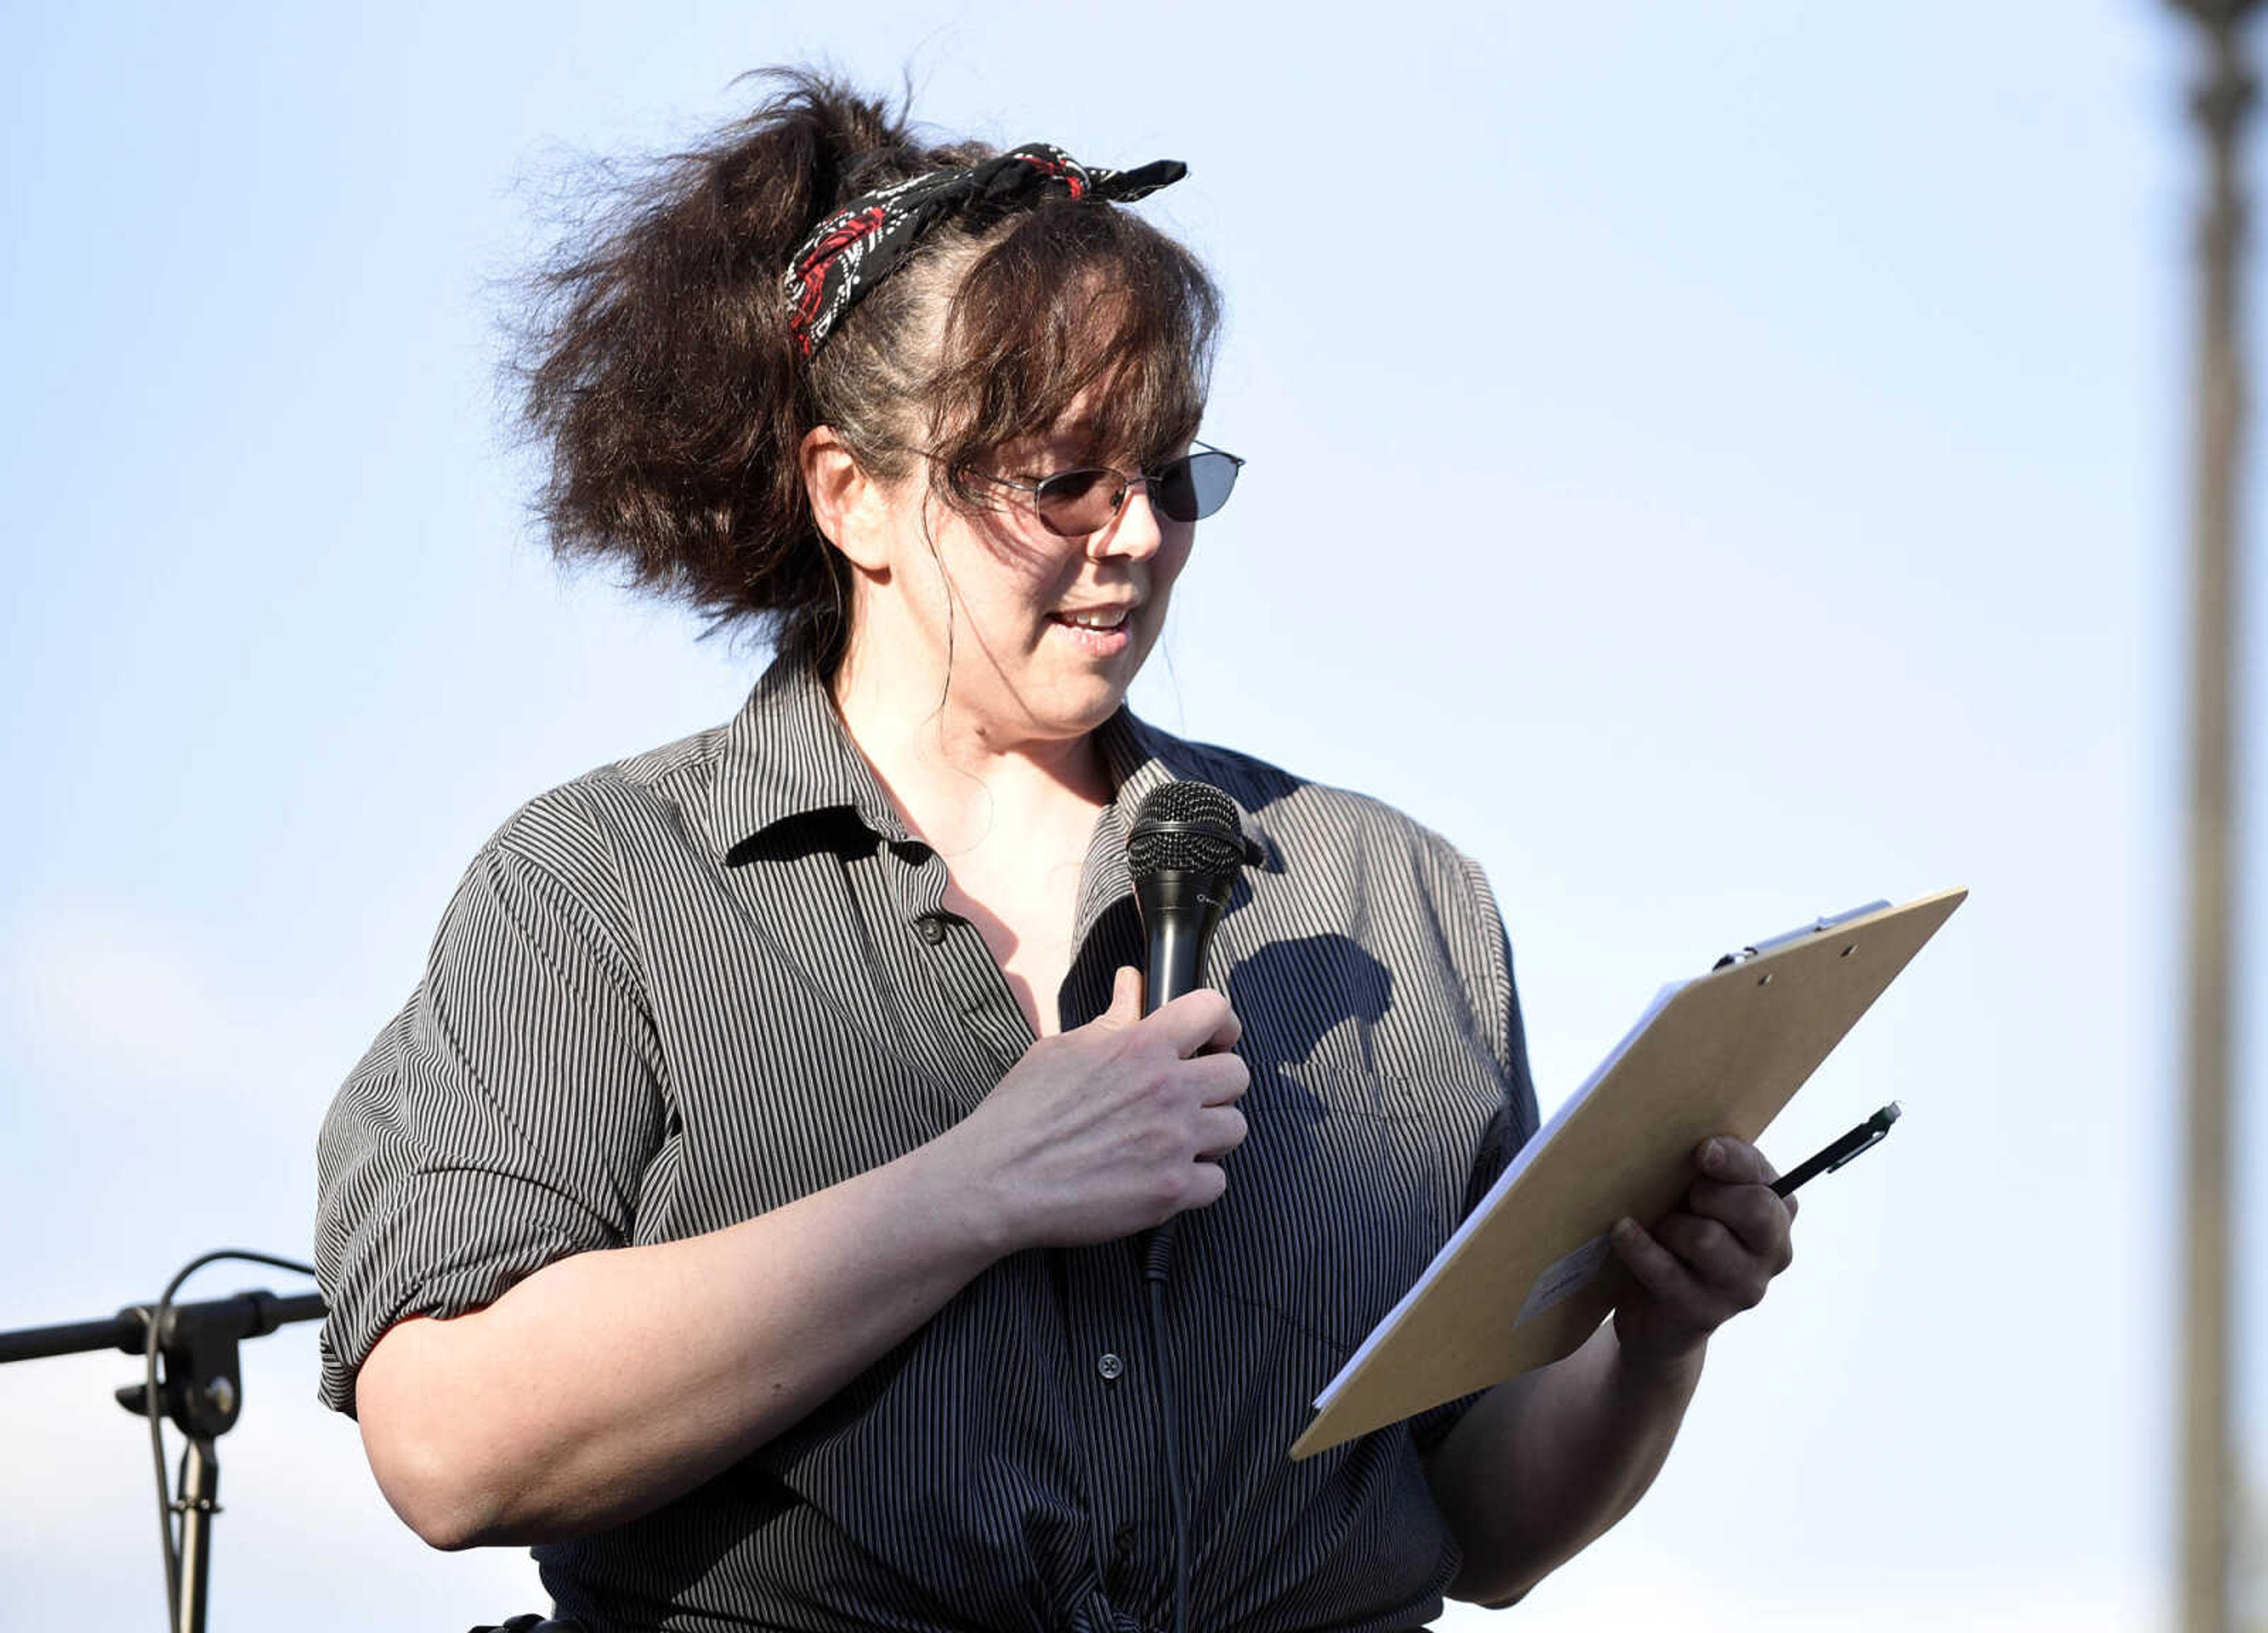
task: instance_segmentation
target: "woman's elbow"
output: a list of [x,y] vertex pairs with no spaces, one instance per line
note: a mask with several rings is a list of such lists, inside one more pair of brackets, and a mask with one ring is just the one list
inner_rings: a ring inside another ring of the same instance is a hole
[[408,1436],[399,1438],[383,1431],[374,1431],[367,1413],[364,1419],[364,1443],[379,1488],[395,1514],[422,1540],[436,1549],[453,1551],[485,1545],[496,1540],[494,1503],[483,1500],[479,1489],[440,1449]]
[[442,1385],[450,1366],[437,1351],[439,1323],[421,1317],[390,1328],[366,1358],[357,1381],[357,1413],[368,1462],[379,1490],[398,1517],[422,1540],[437,1549],[454,1551],[502,1541],[504,1504],[490,1453]]
[[1492,1578],[1465,1570],[1444,1590],[1445,1597],[1471,1603],[1490,1610],[1506,1608],[1520,1602],[1536,1584],[1537,1578],[1527,1575],[1501,1576]]

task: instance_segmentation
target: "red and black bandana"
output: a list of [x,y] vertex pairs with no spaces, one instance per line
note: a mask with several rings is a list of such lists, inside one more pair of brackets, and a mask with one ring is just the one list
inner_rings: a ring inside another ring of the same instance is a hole
[[1127,172],[1085,166],[1053,145],[1032,143],[973,166],[931,173],[859,197],[822,222],[795,252],[782,279],[788,320],[800,355],[808,359],[852,305],[902,263],[924,234],[954,211],[1001,213],[1057,198],[1129,203],[1183,177],[1186,165],[1162,159]]

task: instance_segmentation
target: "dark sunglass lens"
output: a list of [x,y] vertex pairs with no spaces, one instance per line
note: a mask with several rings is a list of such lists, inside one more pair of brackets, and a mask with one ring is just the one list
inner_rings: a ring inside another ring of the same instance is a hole
[[1057,533],[1072,536],[1090,534],[1107,526],[1116,507],[1123,489],[1115,473],[1105,469],[1081,469],[1054,474],[1040,482],[1034,495],[1035,508],[1045,526]]
[[1174,461],[1162,469],[1151,488],[1154,504],[1170,519],[1189,523],[1211,516],[1223,506],[1233,488],[1240,465],[1233,456],[1215,451],[1204,451]]

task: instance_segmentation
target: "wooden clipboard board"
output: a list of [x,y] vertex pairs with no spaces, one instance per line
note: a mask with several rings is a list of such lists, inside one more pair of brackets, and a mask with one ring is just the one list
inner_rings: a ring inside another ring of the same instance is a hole
[[1624,1273],[1606,1249],[1606,1232],[1625,1214],[1651,1227],[1683,1196],[1692,1178],[1691,1151],[1714,1132],[1754,1141],[1968,894],[1953,889],[1896,907],[1883,907],[1782,938],[1672,989],[1580,1092],[1535,1136],[1415,1286],[1318,1400],[1319,1413],[1289,1450],[1295,1460],[1566,1356],[1582,1344],[1613,1307]]

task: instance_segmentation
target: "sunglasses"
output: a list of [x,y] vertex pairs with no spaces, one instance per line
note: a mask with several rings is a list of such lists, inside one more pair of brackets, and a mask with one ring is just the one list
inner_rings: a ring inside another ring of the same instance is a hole
[[1153,508],[1168,519],[1187,524],[1211,516],[1224,505],[1233,491],[1243,459],[1200,443],[1196,450],[1149,472],[1125,473],[1108,467],[1085,467],[1053,473],[1032,483],[976,471],[968,473],[987,482],[1026,493],[1043,526],[1060,536],[1084,537],[1103,530],[1118,512],[1135,482],[1143,482]]

